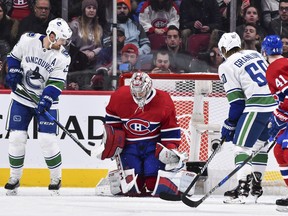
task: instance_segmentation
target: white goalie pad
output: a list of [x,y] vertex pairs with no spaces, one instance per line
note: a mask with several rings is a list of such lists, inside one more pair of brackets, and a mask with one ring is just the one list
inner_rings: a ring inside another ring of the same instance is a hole
[[[163,192],[177,195],[180,192],[184,193],[197,174],[193,172],[190,172],[185,170],[181,170],[177,172],[169,172],[161,170],[159,170],[155,187],[152,193],[152,196],[156,196]],[[188,195],[193,195],[195,190],[195,184],[188,193]]]
[[113,195],[124,194],[125,194],[131,191],[132,190],[137,193],[140,194],[140,192],[137,186],[136,182],[137,176],[135,176],[135,174],[134,169],[133,169],[124,170],[125,176],[125,178],[123,175],[121,170],[114,170],[109,172],[108,175],[110,190]]

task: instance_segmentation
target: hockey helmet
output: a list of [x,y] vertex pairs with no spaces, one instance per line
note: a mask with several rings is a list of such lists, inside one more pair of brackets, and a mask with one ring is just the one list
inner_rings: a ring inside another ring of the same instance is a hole
[[283,52],[283,44],[279,36],[277,35],[269,35],[264,38],[264,39],[261,46],[261,53],[264,54],[264,53],[269,56],[272,55],[281,55]]
[[133,98],[140,108],[143,108],[145,104],[147,98],[150,94],[152,89],[152,80],[147,73],[141,72],[135,72],[132,76],[130,84],[130,90]]
[[48,36],[53,32],[55,35],[55,40],[58,41],[59,39],[63,39],[67,41],[69,40],[69,39],[72,35],[72,31],[67,23],[64,19],[60,18],[56,18],[56,19],[51,20],[48,25],[48,28],[46,29],[46,33]]
[[228,33],[224,33],[221,37],[218,43],[218,47],[220,51],[222,54],[223,55],[225,53],[222,53],[222,47],[224,47],[226,51],[226,53],[232,49],[236,47],[241,48],[241,40],[239,36],[236,32],[232,32]]

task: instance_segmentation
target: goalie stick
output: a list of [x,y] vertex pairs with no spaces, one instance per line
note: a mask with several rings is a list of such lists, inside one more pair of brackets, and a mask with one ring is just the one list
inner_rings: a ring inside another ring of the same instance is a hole
[[126,178],[127,180],[127,177],[124,170],[121,160],[119,153],[118,155],[117,153],[116,158],[117,167],[121,172],[121,177],[120,181],[122,192],[123,194],[124,192],[124,194],[128,192],[132,189],[136,182],[136,180],[138,176],[138,173],[133,180],[131,182],[127,183]]
[[[49,120],[52,121],[62,129],[77,145],[86,153],[90,156],[91,156],[91,150],[88,149],[76,138],[58,121],[48,112],[46,110],[45,113],[44,113]],[[20,90],[24,91],[29,98],[37,105],[38,104],[36,100],[30,94],[27,88],[22,84],[18,84],[17,86]],[[89,141],[88,144],[93,146],[96,144],[94,143]]]
[[[207,199],[214,191],[220,187],[236,173],[246,164],[260,152],[265,146],[269,145],[270,142],[267,141],[264,146],[260,147],[259,149],[254,152],[248,157],[238,166],[233,170],[226,176],[213,188],[200,199],[201,200],[194,201],[190,199],[186,196],[182,196],[181,199],[183,203],[190,207],[196,208],[197,207]],[[267,153],[271,150],[275,143],[275,141],[272,142],[274,143],[272,143],[267,151]]]
[[195,184],[199,178],[205,171],[207,168],[209,164],[221,147],[225,140],[223,138],[220,143],[219,143],[217,147],[210,156],[207,160],[207,161],[200,171],[195,177],[188,187],[185,191],[184,193],[178,195],[166,193],[165,192],[161,192],[159,195],[160,198],[164,200],[171,201],[180,201],[182,196],[187,196],[187,195],[191,189]]

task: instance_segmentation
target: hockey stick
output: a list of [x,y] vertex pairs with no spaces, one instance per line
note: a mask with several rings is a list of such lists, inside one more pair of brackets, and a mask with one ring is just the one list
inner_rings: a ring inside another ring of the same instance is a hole
[[131,182],[127,183],[126,179],[127,177],[123,168],[123,167],[120,156],[118,153],[116,156],[116,161],[118,169],[121,171],[121,177],[120,181],[122,192],[123,193],[125,194],[126,193],[130,191],[134,185],[135,185],[138,174],[133,179]]
[[164,200],[171,201],[180,201],[182,196],[187,196],[187,195],[191,189],[200,177],[205,171],[207,168],[209,164],[221,147],[225,140],[223,138],[217,147],[209,157],[207,160],[207,161],[200,171],[195,177],[188,187],[185,191],[184,193],[178,195],[166,193],[165,192],[161,192],[159,195],[160,198]]
[[[46,110],[44,113],[47,118],[51,121],[52,121],[62,129],[77,145],[86,153],[90,156],[91,156],[91,150],[88,149],[76,138],[58,121],[48,112]],[[38,103],[30,94],[27,88],[22,84],[18,84],[17,86],[20,90],[24,91],[29,98],[37,105]],[[95,145],[94,143],[89,141],[88,144],[91,145]]]
[[[266,146],[271,142],[269,142],[267,141],[264,146],[260,147],[259,149],[254,152],[248,157],[238,166],[233,170],[226,176],[213,188],[200,199],[201,200],[194,201],[190,199],[186,196],[182,196],[181,198],[183,203],[190,207],[196,208],[198,206],[206,200],[214,191],[220,187],[228,180],[237,172],[246,164],[253,158]],[[274,145],[275,141],[272,141],[274,142],[270,145]],[[273,149],[272,148],[269,147],[269,150]],[[268,149],[267,152],[268,154]]]

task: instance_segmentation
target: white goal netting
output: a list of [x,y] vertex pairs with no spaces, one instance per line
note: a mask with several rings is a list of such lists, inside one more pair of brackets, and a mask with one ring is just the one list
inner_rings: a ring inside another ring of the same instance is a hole
[[[211,140],[220,138],[220,131],[223,121],[227,118],[229,106],[223,86],[217,74],[205,73],[195,73],[191,74],[149,74],[153,81],[153,87],[163,90],[169,93],[174,102],[178,121],[181,128],[181,142],[180,151],[186,151],[189,155],[189,161],[206,161],[212,151],[211,144]],[[233,143],[224,143],[220,151],[212,160],[208,167],[208,179],[203,183],[204,191],[209,190],[217,184],[234,168],[234,164]],[[265,188],[264,193],[273,194],[283,194],[287,195],[287,190],[279,171],[278,166],[274,158],[273,151],[269,152],[269,160],[267,170],[264,177],[263,184]],[[228,189],[230,189],[237,185],[236,176],[234,176],[222,187],[217,190],[217,193],[222,194]],[[120,85],[129,85],[131,74],[124,74],[120,80]]]

